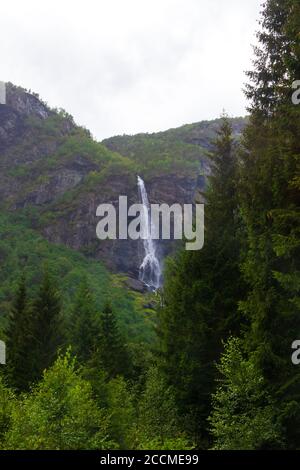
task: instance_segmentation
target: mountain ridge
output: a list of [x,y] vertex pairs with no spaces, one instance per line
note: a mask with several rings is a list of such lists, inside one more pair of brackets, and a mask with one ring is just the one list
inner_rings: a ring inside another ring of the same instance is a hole
[[[111,271],[125,273],[134,278],[138,277],[138,269],[143,255],[141,243],[129,240],[99,241],[96,237],[96,207],[102,203],[117,203],[119,195],[127,195],[129,204],[139,202],[135,176],[140,173],[145,180],[150,202],[157,203],[193,203],[198,193],[204,189],[206,174],[210,172],[206,154],[211,148],[211,141],[218,129],[220,120],[204,121],[157,133],[116,136],[96,143],[88,130],[76,125],[73,118],[64,110],[51,109],[37,95],[8,83],[7,88],[7,103],[0,106],[0,185],[1,211],[27,216],[29,225],[52,243],[61,244],[81,252],[86,256],[103,262]],[[234,133],[238,139],[246,123],[245,118],[232,118]],[[172,242],[160,242],[158,247],[162,258],[173,250]]]

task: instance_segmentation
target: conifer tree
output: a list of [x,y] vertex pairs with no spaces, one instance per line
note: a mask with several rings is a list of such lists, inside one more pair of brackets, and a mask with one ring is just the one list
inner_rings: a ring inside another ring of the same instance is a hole
[[95,303],[86,280],[84,280],[79,286],[71,319],[72,324],[70,329],[71,335],[72,352],[76,354],[78,360],[83,363],[91,359],[92,354],[94,353],[99,332],[99,325],[97,325],[96,320],[97,313]]
[[97,340],[97,347],[92,361],[97,366],[104,369],[110,379],[120,375],[128,375],[130,372],[130,360],[126,345],[120,333],[116,317],[111,306],[108,302],[103,309],[100,321],[100,334]]
[[59,293],[51,276],[46,268],[43,273],[43,276],[39,290],[33,304],[32,312],[32,330],[31,332],[33,339],[30,355],[32,361],[34,372],[34,379],[37,380],[42,376],[43,371],[51,366],[57,356],[58,349],[63,343],[62,327],[60,313],[61,309],[61,305]]
[[257,34],[259,45],[254,48],[255,56],[253,69],[247,72],[250,81],[246,86],[246,95],[250,101],[250,108],[251,114],[259,115],[263,119],[274,114],[282,105],[283,101],[291,101],[292,87],[292,82],[299,79],[300,74],[299,53],[299,24],[300,6],[298,0],[267,0],[263,5],[263,9],[260,23],[261,27]]
[[169,384],[173,386],[179,411],[186,416],[187,428],[199,445],[208,446],[207,419],[210,412],[211,394],[214,389],[216,372],[214,362],[219,356],[222,349],[222,339],[239,331],[240,323],[237,302],[242,298],[244,289],[239,270],[239,236],[240,222],[236,209],[235,181],[236,159],[229,120],[225,116],[215,142],[215,149],[211,155],[212,167],[212,175],[209,179],[209,186],[206,193],[205,218],[205,247],[199,252],[183,252],[174,260],[169,261],[164,290],[165,304],[159,315],[160,322],[159,329],[162,353],[162,362]]
[[248,88],[248,95],[251,100],[251,120],[244,136],[244,151],[242,156],[239,201],[247,236],[247,248],[244,254],[243,269],[249,288],[247,299],[241,306],[250,323],[250,330],[247,336],[248,346],[253,353],[271,395],[278,398],[278,409],[284,407],[282,415],[286,432],[286,443],[292,448],[299,447],[300,443],[300,374],[291,361],[291,343],[300,336],[300,306],[299,302],[300,282],[300,207],[299,179],[300,159],[300,108],[292,103],[293,81],[300,78],[300,9],[299,2],[294,0],[269,0],[264,4],[262,27],[259,37],[260,42],[253,71],[248,74],[252,82]]
[[32,331],[32,311],[28,301],[25,277],[23,273],[20,279],[13,303],[11,315],[9,319],[8,329],[6,333],[7,338],[6,345],[7,358],[5,370],[9,384],[18,391],[22,391],[26,390],[33,376],[33,365],[30,359],[30,352],[33,344]]

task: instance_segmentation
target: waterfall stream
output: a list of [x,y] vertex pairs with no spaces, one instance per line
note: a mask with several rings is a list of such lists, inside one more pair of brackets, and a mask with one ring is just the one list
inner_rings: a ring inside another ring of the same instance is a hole
[[141,198],[143,209],[141,216],[144,229],[143,238],[144,258],[139,269],[139,278],[150,290],[157,290],[161,284],[161,267],[156,251],[156,242],[151,238],[152,226],[150,206],[147,193],[143,179],[138,176],[137,178],[139,194]]

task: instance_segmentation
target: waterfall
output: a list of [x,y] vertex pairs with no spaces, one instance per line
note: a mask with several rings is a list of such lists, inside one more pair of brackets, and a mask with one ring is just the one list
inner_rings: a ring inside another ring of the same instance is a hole
[[151,236],[152,226],[150,206],[147,193],[143,179],[138,176],[137,179],[139,192],[143,206],[143,210],[141,216],[144,229],[143,236],[144,258],[139,269],[139,279],[145,283],[151,290],[157,290],[161,284],[161,268],[159,260],[156,253],[156,244]]

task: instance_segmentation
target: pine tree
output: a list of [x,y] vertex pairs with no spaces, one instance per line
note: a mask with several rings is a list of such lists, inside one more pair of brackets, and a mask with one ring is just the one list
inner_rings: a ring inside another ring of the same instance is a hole
[[22,275],[14,299],[8,329],[6,333],[7,339],[6,343],[7,359],[7,363],[5,369],[9,384],[18,391],[23,391],[27,389],[33,377],[33,365],[30,359],[30,352],[33,344],[32,331],[32,311],[28,301],[25,277],[26,276]]
[[186,425],[199,445],[208,446],[207,418],[210,412],[211,402],[211,394],[215,387],[215,372],[214,362],[220,355],[222,348],[222,339],[226,339],[228,335],[238,333],[241,321],[238,312],[238,302],[243,296],[244,289],[239,270],[240,221],[236,209],[236,194],[235,183],[236,159],[229,120],[224,117],[215,142],[215,151],[211,154],[212,168],[212,175],[209,179],[209,187],[206,193],[205,218],[205,246],[200,252],[181,252],[177,259],[169,261],[167,270],[164,290],[165,304],[159,315],[159,335],[161,340],[162,364],[169,383],[174,388],[179,411],[186,416]]
[[300,443],[300,394],[300,374],[291,363],[291,343],[300,336],[300,306],[299,302],[300,282],[300,212],[299,208],[300,196],[299,192],[300,146],[299,140],[300,126],[300,108],[291,102],[292,82],[300,77],[300,38],[299,34],[300,16],[299,2],[294,0],[268,0],[264,6],[262,28],[259,37],[261,46],[257,51],[257,59],[254,63],[254,71],[249,73],[252,83],[248,88],[251,101],[251,120],[244,136],[244,151],[242,156],[239,201],[247,236],[247,247],[244,253],[243,269],[249,288],[247,299],[241,306],[251,325],[247,338],[249,350],[253,352],[271,395],[276,395],[279,402],[286,409],[283,413],[287,445],[292,448],[299,447]]
[[85,279],[79,286],[71,319],[72,324],[70,329],[71,337],[72,350],[76,355],[78,360],[83,363],[89,361],[95,350],[97,338],[99,331],[99,327],[96,322],[97,311],[92,294]]
[[63,345],[63,340],[62,327],[60,314],[61,308],[60,297],[54,282],[47,269],[45,269],[39,290],[36,298],[33,304],[32,313],[33,318],[32,323],[32,333],[33,341],[30,356],[31,357],[34,371],[34,379],[37,380],[42,376],[43,371],[51,366],[56,358],[59,347]]
[[257,34],[259,45],[254,48],[255,57],[253,70],[247,72],[250,81],[246,86],[246,95],[251,102],[250,108],[251,114],[259,115],[263,119],[274,114],[274,111],[281,107],[283,101],[291,101],[292,87],[292,82],[299,79],[300,75],[299,52],[300,43],[299,32],[299,22],[300,6],[298,0],[267,0],[264,4],[260,22],[261,28]]
[[108,302],[103,309],[100,321],[100,334],[97,341],[97,348],[91,361],[98,367],[106,372],[109,378],[113,378],[119,375],[126,375],[130,374],[130,360],[126,345],[120,333],[116,317],[111,306]]

